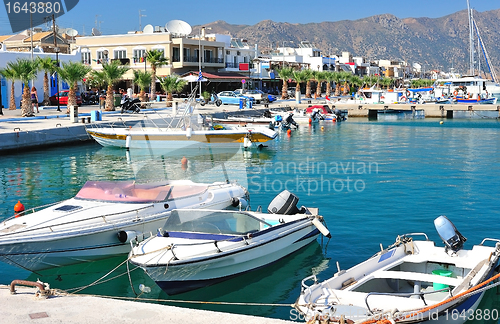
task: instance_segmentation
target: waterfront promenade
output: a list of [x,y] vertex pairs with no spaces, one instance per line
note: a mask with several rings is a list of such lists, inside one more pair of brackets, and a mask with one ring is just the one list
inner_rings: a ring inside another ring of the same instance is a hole
[[[3,109],[3,116],[0,115],[0,152],[10,151],[14,152],[36,147],[51,146],[56,146],[75,142],[91,140],[84,128],[98,125],[114,123],[118,125],[125,123],[131,123],[144,119],[144,114],[122,114],[118,111],[108,112],[102,110],[102,121],[89,123],[91,119],[91,112],[100,108],[96,105],[80,106],[76,124],[72,122],[64,106],[59,113],[55,107],[41,107],[40,112],[35,114],[35,117],[21,117],[21,109],[11,110]],[[327,105],[343,110],[348,110],[348,117],[368,117],[370,112],[394,110],[423,110],[426,118],[449,118],[458,113],[463,117],[479,118],[483,117],[494,118],[498,117],[500,105],[476,105],[470,106],[466,105],[412,104],[362,104],[346,101],[328,102],[324,99],[303,99],[299,105],[293,100],[279,100],[269,105],[269,109],[278,108],[291,108],[304,109],[310,105]],[[206,105],[202,107],[197,105],[197,113],[208,114],[225,111],[230,112],[240,111],[237,105],[227,105],[219,107],[212,105]],[[156,102],[151,104],[151,109],[142,111],[154,113],[153,109],[162,112],[168,113],[170,108],[165,108],[165,102]],[[264,105],[255,105],[254,109],[265,109]]]

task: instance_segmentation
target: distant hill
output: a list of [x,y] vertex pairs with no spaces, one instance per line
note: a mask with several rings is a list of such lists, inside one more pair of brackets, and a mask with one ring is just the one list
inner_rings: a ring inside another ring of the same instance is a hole
[[[443,69],[448,72],[452,66],[460,72],[467,73],[469,65],[469,36],[467,9],[441,18],[408,18],[402,19],[390,14],[377,15],[362,19],[352,21],[348,20],[329,22],[302,24],[281,23],[268,20],[262,21],[252,26],[244,25],[231,25],[221,20],[203,25],[213,29],[208,32],[215,33],[229,34],[234,37],[247,39],[251,43],[258,43],[261,50],[282,46],[284,40],[291,41],[297,44],[303,41],[310,41],[326,55],[331,54],[341,55],[342,51],[349,51],[355,56],[363,56],[371,60],[376,59],[403,60],[410,63],[418,63],[423,64],[425,70],[434,69]],[[500,76],[500,58],[500,9],[482,12],[474,11],[474,16],[492,63]],[[192,28],[197,31],[199,26]]]

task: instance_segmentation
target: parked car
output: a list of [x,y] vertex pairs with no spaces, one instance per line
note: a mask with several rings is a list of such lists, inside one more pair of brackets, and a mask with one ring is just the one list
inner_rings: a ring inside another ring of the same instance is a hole
[[224,91],[217,94],[218,98],[221,100],[222,104],[232,104],[239,105],[242,98],[248,101],[248,100],[252,101],[252,104],[254,102],[254,98],[241,95],[236,93],[232,91]]
[[237,89],[233,91],[237,94],[245,96],[254,98],[256,104],[257,103],[258,104],[264,101],[266,101],[267,97],[264,93],[258,90],[257,90]]
[[[67,105],[68,101],[68,98],[69,90],[64,90],[59,92],[59,104],[62,105]],[[57,93],[49,98],[51,105],[57,105]],[[82,105],[82,99],[79,91],[76,92],[76,97],[77,105]]]

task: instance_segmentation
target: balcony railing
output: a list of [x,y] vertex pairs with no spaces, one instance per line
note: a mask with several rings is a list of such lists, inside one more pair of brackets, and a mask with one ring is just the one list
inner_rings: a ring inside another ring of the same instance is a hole
[[[224,63],[224,59],[222,58],[211,58],[205,60],[204,63]],[[184,62],[195,63],[199,62],[199,58],[197,57],[184,57]],[[180,57],[172,57],[172,62],[180,62]]]

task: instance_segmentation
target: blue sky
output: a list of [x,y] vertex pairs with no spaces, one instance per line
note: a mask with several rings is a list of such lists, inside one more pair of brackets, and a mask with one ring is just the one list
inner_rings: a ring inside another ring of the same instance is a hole
[[[183,20],[192,25],[200,25],[219,20],[224,20],[229,23],[251,25],[263,20],[271,20],[279,22],[300,23],[347,20],[355,20],[379,14],[390,13],[400,18],[413,17],[428,17],[432,18],[441,17],[467,8],[467,0],[421,0],[415,1],[397,0],[387,0],[327,1],[312,2],[301,0],[271,0],[233,1],[226,0],[208,1],[188,1],[150,0],[132,1],[80,0],[79,4],[70,12],[57,20],[57,24],[62,27],[77,29],[80,34],[89,35],[92,27],[98,25],[104,34],[117,34],[139,29],[139,10],[143,9],[142,28],[147,24],[158,26],[164,26],[167,21],[175,19]],[[472,7],[481,12],[500,8],[500,0],[470,0]],[[4,6],[0,10],[0,35],[12,34]]]

